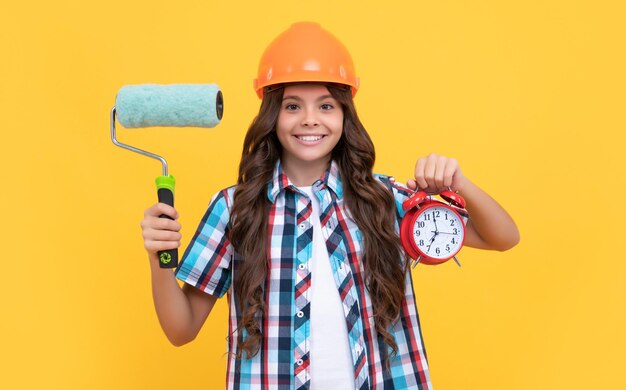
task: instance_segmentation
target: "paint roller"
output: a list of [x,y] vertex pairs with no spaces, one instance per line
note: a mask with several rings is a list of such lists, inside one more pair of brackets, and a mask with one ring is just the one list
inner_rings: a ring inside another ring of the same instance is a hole
[[[214,127],[219,124],[223,114],[223,98],[220,88],[215,84],[173,84],[169,85],[144,84],[123,86],[117,93],[115,105],[110,113],[111,135],[113,143],[118,146],[158,160],[162,163],[162,175],[156,178],[158,201],[174,207],[174,198],[175,178],[168,173],[168,166],[166,160],[161,156],[119,142],[116,138],[116,131],[115,124],[116,118],[125,128],[166,127]],[[174,249],[158,252],[159,264],[161,268],[176,268],[178,264],[178,250]],[[163,213],[160,217],[173,219]]]

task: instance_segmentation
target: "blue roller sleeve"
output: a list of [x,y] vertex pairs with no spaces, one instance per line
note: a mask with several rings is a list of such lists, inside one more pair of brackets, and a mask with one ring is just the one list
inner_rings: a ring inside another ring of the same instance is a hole
[[158,126],[163,127],[214,127],[219,124],[223,113],[223,98],[219,87],[215,84],[173,84],[169,85],[147,84],[123,86],[118,92],[116,99],[116,115],[119,122],[126,128],[138,128]]
[[[121,125],[127,128],[162,127],[215,127],[220,123],[224,107],[222,94],[219,87],[215,84],[173,84],[169,85],[149,84],[123,86],[117,93],[114,113]],[[174,178],[170,175],[157,177],[157,189],[159,202],[174,206]],[[161,268],[176,268],[178,264],[178,249],[173,249],[158,252],[159,264]],[[111,124],[113,141],[117,145],[151,157],[155,155],[115,142],[115,125]],[[164,172],[167,172],[167,165],[163,159]],[[172,218],[166,215],[160,215],[160,218]]]

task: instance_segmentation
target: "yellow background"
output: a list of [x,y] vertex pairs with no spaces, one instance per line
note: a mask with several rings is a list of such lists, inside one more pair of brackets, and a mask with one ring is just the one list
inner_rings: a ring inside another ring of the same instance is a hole
[[434,152],[458,158],[464,174],[496,198],[513,216],[521,230],[521,244],[505,253],[463,249],[461,270],[451,262],[437,267],[419,266],[414,272],[417,299],[435,389],[626,389],[624,376],[626,269],[624,258],[624,105],[625,101],[624,6],[618,1],[264,1],[124,1],[92,2],[59,0],[2,4],[0,12],[0,126],[2,133],[3,270],[0,333],[0,389],[113,389],[222,388],[225,380],[226,301],[220,301],[195,342],[179,349],[170,345],[161,331],[152,305],[149,270],[139,225],[145,208],[156,202],[154,178],[160,174],[160,163],[116,147],[110,141],[109,116],[118,88],[131,83],[218,83],[225,95],[225,117],[215,129],[119,129],[119,140],[166,156],[177,181],[176,199],[186,247],[214,191],[234,183],[244,133],[260,105],[251,85],[264,46],[296,20],[316,20],[342,40],[352,53],[363,85],[356,98],[357,108],[378,149],[376,171],[407,180],[418,157]]

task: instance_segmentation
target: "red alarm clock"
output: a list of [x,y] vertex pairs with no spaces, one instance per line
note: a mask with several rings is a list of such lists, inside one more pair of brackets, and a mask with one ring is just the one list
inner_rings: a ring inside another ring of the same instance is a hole
[[407,211],[401,223],[400,230],[400,238],[406,253],[414,260],[412,267],[413,269],[419,262],[430,265],[435,265],[443,263],[453,258],[459,267],[460,265],[456,255],[464,244],[468,214],[465,208],[465,201],[462,196],[450,190],[442,191],[439,195],[446,203],[435,199],[424,191],[415,191],[403,204],[403,209]]

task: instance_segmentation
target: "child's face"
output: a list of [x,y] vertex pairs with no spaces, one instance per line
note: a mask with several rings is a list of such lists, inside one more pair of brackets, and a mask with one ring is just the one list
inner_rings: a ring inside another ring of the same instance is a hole
[[283,99],[276,128],[278,138],[283,148],[283,163],[300,165],[304,162],[313,163],[328,162],[333,149],[340,139],[343,128],[343,112],[340,104],[331,95],[326,86],[319,84],[298,84],[287,86],[284,90]]

